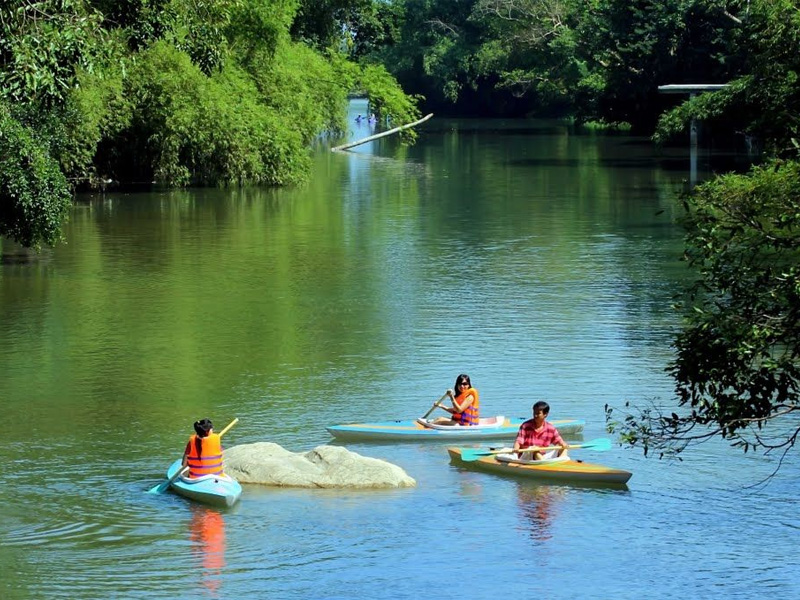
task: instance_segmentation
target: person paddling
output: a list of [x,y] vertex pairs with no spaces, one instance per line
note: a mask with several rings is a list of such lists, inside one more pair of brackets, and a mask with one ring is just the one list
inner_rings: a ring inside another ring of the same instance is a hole
[[213,432],[213,425],[210,419],[202,419],[192,424],[196,433],[191,436],[186,446],[182,462],[182,467],[188,466],[189,470],[188,478],[196,478],[208,475],[223,475],[222,447],[220,435]]
[[563,440],[556,427],[546,421],[550,408],[547,402],[539,401],[532,406],[533,418],[522,423],[513,446],[514,451],[519,455],[519,450],[531,447],[561,446],[559,449],[543,452],[535,451],[531,453],[533,460],[541,460],[545,458],[554,458],[566,455],[569,445]]
[[439,418],[434,421],[435,424],[446,425],[474,426],[479,424],[479,395],[477,390],[472,387],[470,379],[467,374],[459,374],[455,381],[454,389],[447,389],[446,394],[451,400],[452,407],[445,406],[438,402],[434,405],[452,414],[450,418]]

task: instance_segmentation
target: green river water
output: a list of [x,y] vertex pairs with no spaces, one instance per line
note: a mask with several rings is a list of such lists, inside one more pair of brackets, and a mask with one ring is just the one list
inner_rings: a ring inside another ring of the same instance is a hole
[[[299,452],[331,441],[325,425],[419,417],[465,371],[480,391],[483,413],[528,417],[533,400],[549,400],[553,417],[586,419],[585,440],[605,435],[603,405],[672,397],[665,369],[678,319],[669,305],[689,276],[682,262],[677,194],[688,175],[688,152],[680,148],[657,151],[646,138],[575,131],[562,123],[526,121],[454,121],[436,118],[424,124],[418,145],[406,149],[390,138],[337,154],[318,148],[311,182],[299,188],[123,192],[78,198],[63,243],[30,261],[7,243],[0,271],[0,386],[5,441],[0,447],[0,598],[388,598],[478,598],[557,597],[587,599],[797,597],[798,459],[793,453],[768,485],[757,485],[777,467],[777,457],[743,454],[717,441],[694,449],[680,462],[659,461],[620,447],[583,457],[634,472],[628,486],[614,489],[540,484],[466,470],[450,464],[444,444],[348,444],[349,450],[397,463],[418,481],[416,488],[391,491],[286,490],[246,485],[241,502],[231,510],[208,509],[172,495],[146,495],[180,454],[194,420],[208,415],[219,427],[239,416],[224,444],[272,441]],[[352,138],[371,132],[352,118],[365,107],[351,106]]]

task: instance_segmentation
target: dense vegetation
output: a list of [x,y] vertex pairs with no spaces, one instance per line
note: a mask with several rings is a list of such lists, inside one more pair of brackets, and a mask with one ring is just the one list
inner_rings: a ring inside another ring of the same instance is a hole
[[655,137],[661,139],[684,129],[690,117],[734,123],[738,130],[759,140],[765,151],[765,162],[743,175],[725,175],[701,185],[686,201],[686,260],[698,273],[697,282],[679,304],[686,321],[675,342],[676,357],[669,369],[676,382],[678,409],[673,412],[661,406],[637,407],[618,422],[610,421],[626,441],[662,455],[676,455],[694,443],[719,435],[744,449],[781,450],[785,452],[794,446],[800,429],[795,413],[800,409],[800,163],[797,158],[800,147],[800,8],[795,0],[767,0],[750,3],[738,40],[744,53],[742,74],[724,91],[699,96],[662,117]]
[[[685,131],[692,117],[737,135],[762,152],[763,164],[744,175],[728,175],[707,183],[686,199],[687,261],[699,276],[696,284],[679,303],[686,324],[675,340],[676,358],[668,369],[676,381],[677,412],[661,406],[636,407],[620,418],[611,408],[608,422],[628,443],[664,454],[679,453],[691,443],[719,435],[746,449],[792,448],[800,431],[794,414],[800,407],[800,165],[800,3],[793,0],[397,0],[388,2],[386,35],[367,54],[381,59],[409,92],[426,95],[427,108],[468,115],[565,115],[606,124],[627,123],[662,142]],[[728,83],[727,89],[686,101],[658,94],[658,85],[677,83]]]
[[403,93],[393,78],[379,65],[358,66],[341,46],[342,35],[334,36],[337,14],[315,18],[308,9],[320,4],[295,0],[21,0],[0,2],[0,234],[32,248],[57,241],[75,186],[100,184],[108,180],[124,182],[157,182],[169,185],[251,183],[278,185],[299,181],[307,175],[309,145],[319,133],[342,131],[348,93],[356,89],[368,95],[376,112],[390,113],[398,122],[412,120],[419,114],[412,99]]
[[[638,408],[619,419],[609,411],[609,421],[628,443],[664,453],[681,452],[689,443],[719,435],[747,448],[792,448],[800,432],[794,414],[800,406],[800,80],[800,3],[796,0],[41,0],[0,1],[0,234],[32,247],[58,240],[73,186],[98,184],[104,180],[162,182],[170,185],[244,183],[287,184],[306,176],[310,142],[323,131],[340,131],[348,91],[367,92],[375,109],[405,122],[419,115],[413,101],[424,96],[427,110],[478,116],[562,115],[609,124],[628,123],[664,141],[684,131],[693,117],[722,125],[763,149],[764,162],[746,175],[727,175],[702,185],[686,200],[687,260],[698,274],[697,283],[679,305],[686,317],[670,370],[676,381],[677,412],[658,407]],[[681,102],[658,94],[658,86],[669,83],[729,83],[725,90]],[[766,437],[763,427],[778,416],[789,427]]]
[[686,82],[725,83],[741,71],[745,53],[739,43],[741,24],[737,3],[712,0],[434,0],[396,0],[388,3],[397,8],[387,16],[395,18],[397,24],[388,29],[395,36],[372,52],[388,66],[409,92],[425,95],[429,108],[468,115],[527,116],[567,115],[612,123],[625,121],[642,128],[651,127],[669,100],[658,96],[657,85]]

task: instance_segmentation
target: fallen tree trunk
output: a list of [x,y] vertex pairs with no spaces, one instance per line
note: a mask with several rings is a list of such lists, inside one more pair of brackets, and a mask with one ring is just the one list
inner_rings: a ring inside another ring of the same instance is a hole
[[407,124],[358,140],[334,147],[331,150],[335,152],[345,150],[379,138],[384,137],[415,126],[420,124],[432,117],[434,113],[430,113],[421,119],[412,123]]

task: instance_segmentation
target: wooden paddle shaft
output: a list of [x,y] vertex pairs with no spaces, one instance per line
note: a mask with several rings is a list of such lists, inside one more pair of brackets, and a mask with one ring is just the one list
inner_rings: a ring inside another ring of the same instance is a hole
[[[523,448],[516,451],[518,452],[536,452],[553,450],[562,448],[562,446],[549,446],[547,447],[535,447]],[[578,447],[580,446],[571,446],[571,448]]]
[[445,393],[436,401],[434,403],[431,409],[423,415],[422,419],[426,419],[437,407],[438,403],[442,401],[446,396],[447,398],[447,393]]
[[239,421],[238,417],[237,417],[222,430],[219,434],[221,436],[223,435]]
[[174,481],[180,476],[187,472],[189,468],[188,465],[182,467],[178,469],[174,475],[167,481],[167,485],[171,484]]

